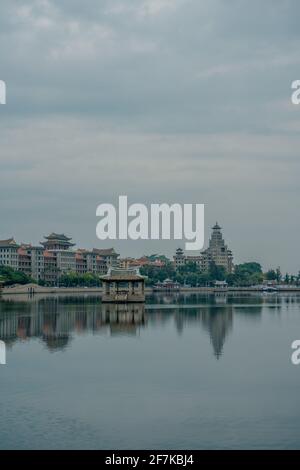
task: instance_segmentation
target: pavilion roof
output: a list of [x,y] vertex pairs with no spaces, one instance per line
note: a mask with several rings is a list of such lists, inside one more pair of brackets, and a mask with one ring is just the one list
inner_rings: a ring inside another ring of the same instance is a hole
[[126,269],[116,268],[110,268],[109,273],[101,277],[102,280],[111,281],[125,281],[144,280],[145,278],[144,276],[140,275],[137,269],[131,268]]
[[145,277],[140,275],[107,275],[109,274],[102,276],[100,279],[104,281],[140,281],[145,279]]

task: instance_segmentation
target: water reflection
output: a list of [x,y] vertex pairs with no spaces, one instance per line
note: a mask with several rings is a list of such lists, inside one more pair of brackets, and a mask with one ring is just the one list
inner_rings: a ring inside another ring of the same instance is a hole
[[0,301],[0,339],[3,339],[8,347],[13,346],[17,341],[38,338],[42,340],[50,351],[66,349],[74,334],[81,334],[85,332],[100,333],[107,333],[111,335],[117,335],[124,334],[135,335],[139,333],[139,328],[145,325],[145,306],[141,304],[102,304],[98,298],[70,298],[55,297],[43,299],[32,299],[28,302]]
[[158,327],[173,319],[177,331],[179,335],[183,333],[185,326],[200,327],[209,335],[215,357],[220,358],[228,335],[233,330],[234,316],[243,315],[252,320],[260,320],[263,308],[272,309],[279,313],[282,305],[286,307],[291,303],[299,302],[299,296],[294,294],[275,294],[270,295],[252,294],[235,294],[219,293],[214,295],[210,294],[185,294],[181,293],[169,294],[161,294],[149,295],[146,304],[102,304],[99,296],[69,297],[56,296],[43,298],[34,297],[26,300],[16,300],[18,297],[0,300],[0,339],[4,341],[9,349],[17,342],[37,338],[44,342],[49,351],[63,350],[68,346],[74,335],[87,332],[95,334],[106,334],[112,336],[125,335],[138,336],[142,328],[149,326]]
[[[220,299],[215,299],[217,302],[204,304],[200,306],[191,306],[188,308],[185,306],[178,306],[162,307],[158,305],[155,306],[148,317],[150,322],[159,325],[166,322],[170,317],[174,318],[176,328],[179,335],[182,334],[186,326],[193,327],[200,327],[207,332],[210,338],[214,354],[217,359],[221,356],[226,338],[232,329],[233,323],[234,305],[226,303],[225,299],[220,304]],[[259,308],[261,312],[262,307]]]

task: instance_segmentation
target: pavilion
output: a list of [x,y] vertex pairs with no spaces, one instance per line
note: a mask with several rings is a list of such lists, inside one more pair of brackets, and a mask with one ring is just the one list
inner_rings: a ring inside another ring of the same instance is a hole
[[108,273],[100,278],[103,284],[102,302],[113,302],[117,303],[132,302],[145,302],[145,277],[139,274],[138,268],[132,268],[124,269],[111,267],[108,272]]

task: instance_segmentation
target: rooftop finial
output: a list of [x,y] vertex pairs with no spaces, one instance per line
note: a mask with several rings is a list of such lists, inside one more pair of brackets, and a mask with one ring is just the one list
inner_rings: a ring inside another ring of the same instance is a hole
[[216,223],[213,227],[214,230],[221,230],[221,228],[218,223],[217,221]]

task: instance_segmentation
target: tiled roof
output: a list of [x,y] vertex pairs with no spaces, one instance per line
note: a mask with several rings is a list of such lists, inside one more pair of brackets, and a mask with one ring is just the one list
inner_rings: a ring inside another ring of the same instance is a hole
[[136,269],[131,269],[111,268],[107,274],[101,277],[102,280],[122,281],[122,280],[126,281],[141,280],[139,281],[144,280],[144,276],[141,276]]
[[11,247],[16,247],[18,246],[15,240],[13,239],[15,238],[11,238],[4,240],[0,240],[0,246],[3,247],[8,247],[13,246]]
[[93,252],[99,254],[99,255],[108,256],[110,255],[115,256],[120,256],[115,252],[114,248],[102,249],[93,248]]
[[18,255],[25,256],[27,255],[27,253],[26,249],[25,249],[21,247],[21,248],[18,249]]
[[106,281],[104,280],[111,281],[140,281],[144,279],[144,277],[140,275],[133,275],[135,274],[129,275],[110,275],[108,274],[103,276],[99,279]]
[[44,238],[49,239],[55,239],[55,240],[57,239],[67,241],[71,240],[71,238],[66,236],[64,235],[66,234],[58,234],[54,232],[53,232],[48,236],[44,236]]

